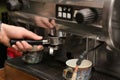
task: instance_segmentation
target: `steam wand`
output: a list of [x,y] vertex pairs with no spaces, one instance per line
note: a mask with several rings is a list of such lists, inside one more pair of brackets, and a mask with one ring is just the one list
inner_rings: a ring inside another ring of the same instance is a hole
[[73,73],[71,80],[76,80],[76,77],[79,66],[86,55],[90,52],[100,47],[100,46],[104,44],[104,42],[101,42],[100,44],[93,48],[85,51],[80,55],[76,63],[76,66]]

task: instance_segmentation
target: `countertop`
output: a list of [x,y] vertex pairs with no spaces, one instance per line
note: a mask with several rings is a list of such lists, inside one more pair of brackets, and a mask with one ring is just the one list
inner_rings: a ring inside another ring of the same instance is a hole
[[5,78],[4,69],[2,69],[4,68],[0,69],[0,80],[5,80]]

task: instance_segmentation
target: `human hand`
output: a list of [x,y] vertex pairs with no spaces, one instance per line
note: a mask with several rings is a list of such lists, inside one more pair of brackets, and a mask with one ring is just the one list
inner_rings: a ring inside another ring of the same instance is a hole
[[[12,39],[25,39],[23,38],[27,39],[40,40],[42,39],[42,37],[37,35],[30,31],[29,31],[26,29],[22,27],[15,26],[9,25],[2,23],[1,26],[0,39],[0,43],[1,41],[4,45],[9,46],[10,46],[10,42],[9,44],[11,38]],[[21,43],[19,40],[18,43],[17,41],[15,45],[12,45],[13,48],[19,51],[22,51],[31,50],[33,47],[25,41],[21,41]],[[38,48],[35,50],[39,50],[43,49],[43,46],[41,45],[39,45],[35,48]]]
[[34,17],[36,25],[44,28],[52,28],[56,25],[55,20],[51,20],[51,22],[49,18],[48,18],[37,16]]

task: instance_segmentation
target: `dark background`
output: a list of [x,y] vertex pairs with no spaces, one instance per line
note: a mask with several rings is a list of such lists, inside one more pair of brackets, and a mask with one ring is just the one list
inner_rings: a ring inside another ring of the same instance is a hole
[[[0,68],[3,68],[4,67],[4,63],[7,58],[7,47],[0,43]],[[0,0],[0,18],[2,21],[2,13],[6,12],[6,0]]]

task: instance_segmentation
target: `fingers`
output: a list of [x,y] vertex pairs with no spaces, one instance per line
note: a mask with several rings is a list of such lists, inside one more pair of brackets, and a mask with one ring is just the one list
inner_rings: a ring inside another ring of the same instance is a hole
[[48,28],[48,27],[45,23],[44,21],[40,21],[36,24],[39,26],[43,28]]
[[17,44],[12,46],[12,47],[17,50],[20,51],[25,51],[25,48],[23,44],[22,46],[22,43],[18,41],[18,42],[15,43]]
[[17,41],[15,45],[12,45],[12,48],[16,49],[15,50],[24,52],[25,51],[38,51],[43,50],[43,46],[41,45],[36,46],[32,46],[25,41],[21,41],[20,43],[18,40],[18,43]]
[[34,45],[31,50],[27,50],[30,51],[39,51],[44,49],[42,45],[40,45],[38,46]]
[[23,46],[25,50],[29,50],[32,49],[32,46],[25,41],[21,41],[21,43]]
[[21,32],[22,38],[25,38],[37,40],[41,40],[42,38],[42,36],[38,36],[38,35],[32,32],[25,29],[24,30],[22,34]]
[[50,19],[48,18],[37,16],[35,16],[35,21],[38,27],[39,26],[45,28],[52,28],[56,25],[55,20],[50,20],[52,19],[48,20]]
[[54,26],[56,26],[56,24],[55,20],[51,20],[51,24]]
[[[49,28],[53,28],[54,26],[49,20],[48,18],[44,18],[46,19],[42,19],[42,23],[46,24],[44,25],[47,26]],[[52,20],[52,22],[53,22],[53,21]]]

